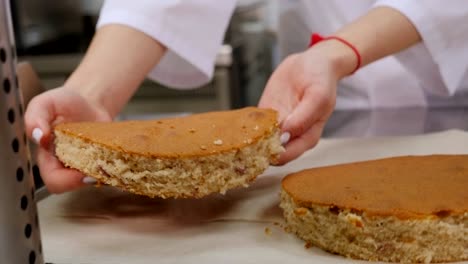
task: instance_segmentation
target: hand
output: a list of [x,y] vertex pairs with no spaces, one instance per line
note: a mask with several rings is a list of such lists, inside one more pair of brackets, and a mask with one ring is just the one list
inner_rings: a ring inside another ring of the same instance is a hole
[[60,193],[74,189],[84,185],[83,180],[85,176],[75,170],[65,168],[59,160],[54,156],[53,139],[53,127],[58,124],[63,122],[78,121],[111,121],[112,119],[109,113],[103,108],[98,105],[91,102],[78,93],[69,89],[61,87],[41,94],[32,99],[26,110],[25,118],[27,133],[39,146],[37,160],[43,179],[49,191],[53,193]]
[[[289,133],[289,141],[285,146],[286,150],[280,157],[279,164],[284,164],[296,158],[309,149],[316,145],[322,133],[325,124],[334,109],[336,98],[336,88],[339,79],[349,73],[353,66],[354,55],[339,43],[328,41],[318,44],[305,52],[288,56],[274,72],[268,82],[259,103],[259,107],[266,108],[273,108],[279,112],[279,120],[282,132],[282,140],[288,138],[287,133]],[[351,63],[342,63],[341,57],[335,56],[342,51],[351,59]]]

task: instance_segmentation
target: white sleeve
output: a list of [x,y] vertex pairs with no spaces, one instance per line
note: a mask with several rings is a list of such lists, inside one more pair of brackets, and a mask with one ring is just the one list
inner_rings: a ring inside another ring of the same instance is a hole
[[[400,54],[409,56],[397,56],[400,60],[406,66],[422,79],[432,79],[428,75],[436,73],[441,76],[432,80],[439,79],[443,87],[435,88],[440,90],[434,92],[438,94],[449,95],[453,95],[459,88],[468,69],[468,50],[466,47],[468,40],[468,5],[466,0],[452,0],[448,1],[436,0],[423,0],[419,1],[411,0],[378,0],[375,6],[387,6],[396,9],[406,16],[413,24],[421,35],[423,42],[418,51],[417,47],[411,52]],[[422,69],[429,69],[425,59],[418,59],[418,55],[422,55],[428,53],[435,70],[429,70],[424,72]],[[425,86],[431,86],[428,82]]]
[[168,50],[156,67],[149,74],[149,78],[168,86],[175,88],[193,88],[206,83],[212,78],[216,56],[222,43],[225,31],[235,6],[236,0],[140,0],[136,1],[120,0],[107,0],[103,5],[97,27],[101,27],[107,24],[121,24],[129,26],[147,34],[165,45]]

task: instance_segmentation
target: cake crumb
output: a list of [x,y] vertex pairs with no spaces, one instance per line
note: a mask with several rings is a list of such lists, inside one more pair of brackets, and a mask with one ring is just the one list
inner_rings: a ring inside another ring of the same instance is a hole
[[191,133],[195,133],[196,130],[194,128],[190,128],[189,131]]
[[260,130],[259,129],[259,126],[257,124],[253,129],[256,131]]
[[306,242],[304,246],[307,250],[308,249],[312,247],[312,243],[308,242]]
[[307,209],[303,207],[298,208],[294,209],[294,213],[299,216],[301,215],[305,215],[307,213]]
[[250,139],[244,139],[243,143],[244,142],[246,144],[251,144],[253,142],[252,139],[248,138]]
[[265,227],[265,230],[264,231],[267,236],[270,236],[272,233],[271,229],[269,227]]
[[208,148],[204,145],[202,145],[201,144],[200,149],[205,150]]
[[364,224],[361,217],[357,215],[353,214],[347,214],[345,218],[349,223],[354,225],[356,227],[360,228],[364,227]]
[[237,168],[236,166],[234,170],[237,172],[235,173],[238,173],[239,175],[243,175],[245,173],[246,169],[244,166],[237,166]]
[[216,139],[213,143],[213,144],[218,145],[222,145],[223,143],[224,142],[220,139]]

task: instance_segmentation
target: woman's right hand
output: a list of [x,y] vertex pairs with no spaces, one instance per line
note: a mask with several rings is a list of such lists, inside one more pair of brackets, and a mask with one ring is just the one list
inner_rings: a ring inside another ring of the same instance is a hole
[[43,180],[51,193],[60,193],[75,189],[84,185],[85,176],[76,170],[65,168],[62,164],[56,157],[54,153],[53,134],[53,127],[60,123],[78,121],[111,121],[112,117],[106,109],[98,104],[88,100],[75,91],[64,87],[60,87],[46,92],[33,98],[26,109],[25,118],[27,133],[39,146],[37,160]]

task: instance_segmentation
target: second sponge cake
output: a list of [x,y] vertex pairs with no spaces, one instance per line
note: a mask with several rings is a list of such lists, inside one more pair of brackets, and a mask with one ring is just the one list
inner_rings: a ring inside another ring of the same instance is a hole
[[240,186],[246,186],[267,168],[271,163],[275,163],[283,148],[280,143],[277,113],[273,110],[250,107],[238,110],[198,114],[184,117],[146,121],[132,121],[105,123],[93,122],[71,123],[61,124],[55,127],[56,156],[68,167],[73,168],[104,183],[136,193],[153,197],[201,197],[215,192],[223,193],[232,188]]
[[468,155],[433,155],[431,156],[409,156],[346,164],[310,169],[288,175],[282,182],[282,199],[281,204],[289,229],[307,242],[331,252],[354,258],[376,261],[411,263],[447,262],[468,260]]

